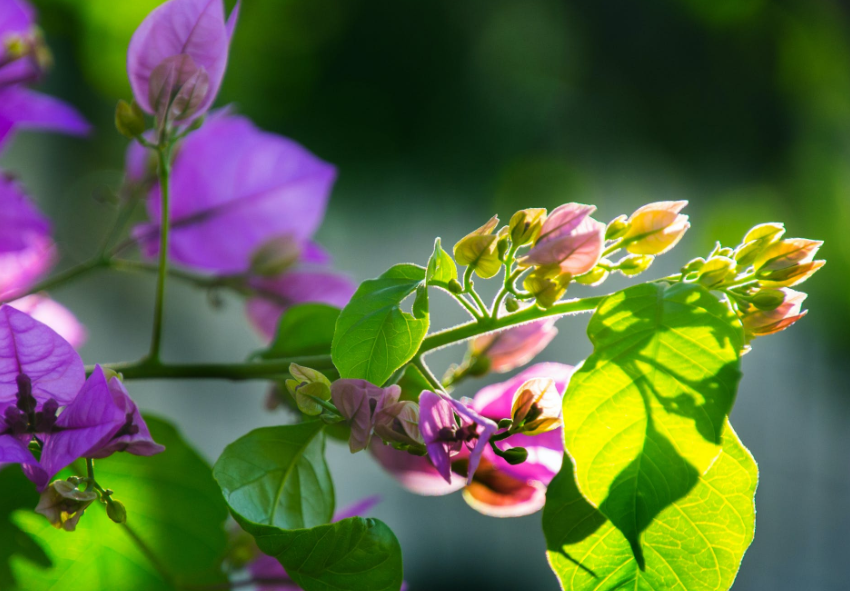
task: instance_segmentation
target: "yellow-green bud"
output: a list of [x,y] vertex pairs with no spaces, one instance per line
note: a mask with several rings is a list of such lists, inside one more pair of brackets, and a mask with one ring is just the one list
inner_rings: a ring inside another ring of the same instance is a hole
[[711,288],[718,287],[736,275],[736,262],[728,257],[720,256],[716,256],[709,259],[702,267],[699,273],[699,282],[706,287]]
[[652,255],[642,255],[634,254],[623,258],[617,264],[617,268],[623,275],[630,276],[635,276],[647,270],[653,262],[655,257]]
[[509,225],[510,235],[513,245],[517,247],[534,242],[537,238],[547,215],[547,210],[544,208],[530,208],[516,212],[511,218]]
[[511,295],[506,298],[505,303],[506,310],[509,312],[515,312],[519,309],[520,305],[514,296]]
[[106,508],[108,517],[114,522],[119,524],[126,523],[127,519],[127,514],[125,506],[120,501],[109,498]]
[[570,274],[562,273],[558,265],[547,267],[537,267],[524,279],[524,287],[535,296],[537,305],[545,310],[556,303],[565,293],[572,278]]
[[312,416],[316,416],[322,413],[323,407],[313,397],[328,401],[331,397],[331,382],[321,372],[292,363],[289,367],[289,372],[293,379],[287,379],[285,383],[287,389],[296,402],[297,407],[305,414]]
[[785,301],[785,292],[778,289],[767,289],[758,292],[750,298],[750,302],[758,309],[764,311],[774,310]]
[[123,135],[131,139],[138,137],[145,131],[146,127],[143,111],[135,101],[129,103],[123,99],[118,101],[115,112],[115,124],[118,131]]
[[630,225],[628,221],[628,217],[625,215],[620,215],[609,223],[605,232],[605,240],[614,240],[623,236],[628,232]]
[[456,243],[453,252],[455,259],[458,264],[472,267],[479,276],[485,279],[495,276],[502,267],[502,262],[499,257],[497,243],[499,238],[492,233],[499,221],[498,216],[494,216],[486,224],[466,236]]
[[595,286],[599,285],[607,279],[609,275],[608,269],[602,266],[597,265],[590,271],[582,275],[577,276],[575,279],[576,282],[584,285]]

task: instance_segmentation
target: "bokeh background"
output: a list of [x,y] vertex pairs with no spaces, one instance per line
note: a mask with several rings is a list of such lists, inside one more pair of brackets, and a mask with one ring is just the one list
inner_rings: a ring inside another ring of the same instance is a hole
[[[219,104],[231,103],[266,129],[290,136],[339,168],[340,175],[319,240],[334,254],[336,265],[358,280],[375,276],[397,261],[425,262],[437,234],[449,245],[497,212],[505,219],[519,207],[553,207],[571,200],[597,204],[603,222],[653,199],[689,199],[692,228],[685,240],[649,272],[658,276],[711,249],[715,239],[734,247],[750,225],[765,221],[786,221],[789,235],[823,239],[827,266],[808,283],[810,315],[791,330],[759,343],[745,359],[745,376],[731,421],[761,466],[756,540],[744,559],[736,591],[850,589],[850,382],[847,365],[850,327],[850,3],[837,0],[522,0],[434,0],[418,3],[383,0],[245,0]],[[66,266],[91,254],[114,213],[104,198],[119,185],[126,141],[113,130],[114,101],[130,97],[124,64],[129,37],[157,0],[41,0],[36,3],[57,64],[43,89],[76,104],[97,127],[87,141],[24,133],[2,154],[1,166],[19,175],[55,224]],[[329,452],[340,504],[377,492],[385,499],[374,512],[397,532],[405,553],[406,576],[414,589],[556,590],[558,585],[546,566],[539,515],[509,520],[488,519],[467,508],[459,495],[429,500],[405,493],[366,456],[333,444]],[[132,392],[143,408],[171,417],[201,452],[213,461],[226,444],[255,427],[289,421],[289,415],[263,412],[264,383],[134,382]],[[150,277],[100,275],[56,291],[55,297],[73,309],[90,329],[83,355],[87,363],[136,359],[146,350],[154,285]],[[171,361],[239,360],[263,344],[246,324],[241,302],[228,296],[213,310],[205,293],[172,283],[169,287],[164,352]],[[540,359],[576,363],[590,352],[584,332],[586,316],[559,321],[560,335]],[[439,328],[464,319],[445,299],[431,309]],[[433,356],[438,372],[463,353],[457,348]],[[492,379],[463,385],[466,396]]]

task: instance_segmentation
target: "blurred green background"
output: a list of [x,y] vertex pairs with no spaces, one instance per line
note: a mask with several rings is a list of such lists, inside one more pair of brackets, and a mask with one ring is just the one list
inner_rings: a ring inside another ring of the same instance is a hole
[[[736,589],[850,589],[845,556],[850,525],[849,388],[844,362],[850,341],[850,5],[836,0],[573,0],[435,0],[425,3],[353,0],[245,0],[219,104],[233,103],[262,127],[292,137],[341,170],[321,239],[336,257],[338,266],[358,279],[374,276],[401,259],[425,263],[435,234],[449,244],[497,212],[505,219],[519,207],[553,207],[571,200],[597,204],[603,222],[655,199],[689,199],[690,235],[656,270],[672,270],[691,257],[706,254],[716,240],[733,247],[752,224],[784,220],[789,235],[821,239],[828,265],[806,285],[811,313],[799,326],[758,346],[745,360],[745,379],[732,420],[762,466],[756,543],[746,558]],[[3,166],[18,173],[56,223],[58,239],[71,260],[87,256],[113,212],[98,199],[120,182],[126,140],[113,131],[112,118],[116,99],[131,98],[125,70],[125,52],[132,32],[157,0],[39,0],[41,22],[57,61],[44,89],[77,105],[98,128],[88,141],[25,134],[4,152]],[[379,490],[388,500],[378,514],[400,534],[412,589],[555,589],[558,585],[546,570],[538,516],[505,522],[476,516],[458,499],[419,499],[403,493],[365,459],[334,448],[334,475],[361,474],[361,481],[337,485],[343,500]],[[194,384],[135,385],[143,405],[171,414],[208,457],[254,426],[282,420],[259,411],[262,385]],[[84,353],[87,362],[137,357],[144,348],[153,285],[142,279],[105,279],[56,294],[86,321],[92,335]],[[197,291],[173,288],[165,352],[182,359],[235,359],[257,345],[234,300],[212,321]],[[562,334],[544,358],[575,363],[588,353],[581,320],[560,322]],[[428,524],[409,516],[429,515]]]

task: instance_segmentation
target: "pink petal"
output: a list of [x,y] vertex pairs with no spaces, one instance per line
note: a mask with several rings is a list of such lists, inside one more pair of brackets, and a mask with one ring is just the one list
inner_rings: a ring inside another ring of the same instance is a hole
[[226,68],[229,45],[229,33],[224,14],[223,0],[170,0],[153,10],[134,33],[129,45],[127,67],[131,86],[137,102],[145,111],[152,114],[153,109],[148,97],[150,77],[154,69],[167,58],[181,54],[189,55],[199,67],[203,67],[209,76],[210,88],[199,109],[198,114],[205,112],[213,102],[218,92]]
[[34,237],[28,247],[19,251],[0,254],[0,300],[8,300],[16,297],[30,288],[53,266],[57,256],[55,245],[48,236]]
[[85,381],[85,370],[82,360],[71,345],[50,328],[7,304],[0,308],[0,401],[11,401],[15,399],[17,391],[16,377],[20,374],[26,374],[31,379],[35,398],[42,401],[52,398],[61,404],[67,404],[74,399]]
[[51,229],[51,225],[49,221],[28,198],[20,184],[11,177],[0,174],[0,254],[12,251],[20,251],[30,246],[34,240],[49,236]]
[[72,107],[56,98],[45,95],[17,86],[13,86],[0,90],[0,146],[6,141],[10,134],[18,129],[28,129],[52,131],[75,135],[87,135],[91,128],[88,122]]

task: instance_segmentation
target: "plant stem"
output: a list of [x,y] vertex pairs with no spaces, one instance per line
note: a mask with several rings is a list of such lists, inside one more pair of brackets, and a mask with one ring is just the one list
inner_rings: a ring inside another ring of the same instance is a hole
[[16,294],[9,300],[21,298],[28,295],[55,288],[59,286],[70,282],[98,268],[104,268],[108,266],[108,258],[96,257],[90,260],[74,266],[52,277],[50,277],[39,283],[23,293]]
[[[146,359],[138,362],[107,364],[103,367],[121,373],[127,380],[160,379],[221,379],[237,381],[258,379],[263,380],[275,379],[289,375],[289,364],[295,363],[325,372],[335,369],[329,356],[306,356],[257,362],[239,363],[172,364]],[[94,369],[87,366],[87,373]]]
[[453,344],[470,339],[481,334],[536,320],[545,317],[570,314],[594,310],[607,295],[580,299],[576,299],[560,302],[545,310],[541,310],[535,306],[529,306],[519,311],[505,315],[497,319],[489,319],[485,322],[470,322],[432,334],[425,338],[419,350],[419,355]]
[[451,292],[447,292],[453,296],[455,300],[459,302],[467,311],[471,316],[477,320],[481,318],[481,316],[475,307],[471,304],[461,294],[456,294]]
[[410,362],[419,369],[422,374],[435,390],[437,392],[446,392],[446,390],[427,365],[419,354]]
[[165,285],[168,269],[169,229],[170,222],[169,199],[169,180],[171,164],[171,156],[172,144],[166,137],[157,150],[159,158],[159,179],[161,190],[161,210],[159,266],[158,273],[152,335],[149,358],[155,361],[159,360],[161,345],[164,305]]

